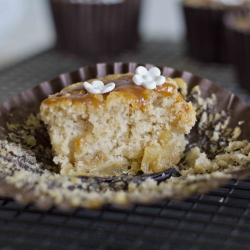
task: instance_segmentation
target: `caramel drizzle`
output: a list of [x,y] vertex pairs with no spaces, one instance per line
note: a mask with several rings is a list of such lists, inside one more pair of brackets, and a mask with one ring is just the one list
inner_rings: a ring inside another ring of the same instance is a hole
[[[176,89],[175,85],[171,83],[167,83],[167,82],[153,90],[146,89],[142,86],[135,85],[132,79],[133,75],[127,75],[129,76],[124,76],[120,79],[114,80],[103,80],[104,84],[107,84],[111,82],[114,82],[116,86],[112,92],[118,92],[123,93],[125,98],[134,100],[140,106],[146,105],[147,101],[150,97],[150,94],[154,91],[158,92],[165,96],[172,96]],[[103,94],[103,98],[96,98],[95,94],[88,93],[85,89],[83,85],[79,85],[65,92],[62,92],[56,95],[45,100],[44,102],[48,104],[49,103],[57,101],[58,99],[62,100],[63,99],[69,99],[75,102],[84,102],[92,105],[96,107],[103,105],[103,102],[106,98],[109,93]]]

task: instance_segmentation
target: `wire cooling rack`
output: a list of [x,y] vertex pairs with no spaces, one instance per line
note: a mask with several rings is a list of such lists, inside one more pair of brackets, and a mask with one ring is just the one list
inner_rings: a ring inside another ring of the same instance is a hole
[[[207,194],[194,196],[182,202],[170,201],[166,200],[150,206],[137,205],[124,208],[119,208],[111,206],[98,210],[77,209],[66,213],[55,208],[48,211],[41,211],[32,205],[26,206],[21,205],[7,197],[0,197],[0,249],[10,250],[15,249],[96,249],[101,250],[148,249],[152,250],[179,249],[250,249],[250,179],[242,181],[233,180],[227,185]],[[144,43],[140,45],[137,52],[128,52],[116,58],[112,58],[112,61],[151,63],[156,65],[172,67],[181,70],[189,71],[202,77],[210,79],[233,92],[250,105],[250,97],[237,83],[233,67],[228,65],[208,64],[197,62],[185,56],[185,44],[163,43]],[[93,63],[68,54],[62,54],[53,49],[4,70],[0,71],[0,102],[4,101],[21,91],[34,86],[43,81],[48,80],[62,73]]]

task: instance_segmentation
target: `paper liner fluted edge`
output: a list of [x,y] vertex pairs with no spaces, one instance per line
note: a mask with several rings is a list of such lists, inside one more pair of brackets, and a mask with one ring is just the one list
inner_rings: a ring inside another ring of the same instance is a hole
[[[40,103],[50,95],[60,91],[64,87],[73,83],[107,75],[108,74],[117,74],[121,73],[134,72],[138,65],[146,66],[148,68],[152,66],[151,64],[129,63],[124,63],[119,62],[115,63],[102,63],[91,66],[84,67],[72,72],[62,74],[56,78],[50,81],[43,82],[31,89],[26,90],[0,105],[0,126],[6,128],[6,122],[20,122],[32,112],[38,112]],[[202,97],[208,97],[215,93],[218,101],[216,107],[217,111],[229,111],[231,115],[229,126],[234,127],[238,125],[238,122],[244,120],[242,127],[242,133],[239,139],[246,139],[250,141],[250,107],[233,94],[207,79],[203,79],[188,72],[176,70],[172,68],[156,65],[161,71],[164,76],[169,77],[180,77],[187,82],[189,90],[198,85],[200,86]],[[170,195],[166,195],[147,202],[145,203],[150,204],[162,199],[174,199],[179,200],[184,199],[193,194],[201,194],[226,184],[231,178],[239,179],[243,179],[250,176],[250,168],[246,168],[235,172],[216,176],[211,176],[211,178],[205,178],[193,183],[187,182],[186,191],[180,192],[174,192]],[[21,203],[25,204],[34,203],[40,208],[47,209],[53,206],[57,206],[63,209],[69,209],[74,207],[71,204],[70,200],[64,200],[57,203],[48,196],[40,196],[31,191],[20,190],[13,185],[6,183],[4,178],[0,178],[0,194],[14,199]],[[6,139],[6,132],[1,130],[0,133],[0,139]],[[131,200],[127,205],[142,203],[141,201]],[[12,112],[12,116],[8,115]]]

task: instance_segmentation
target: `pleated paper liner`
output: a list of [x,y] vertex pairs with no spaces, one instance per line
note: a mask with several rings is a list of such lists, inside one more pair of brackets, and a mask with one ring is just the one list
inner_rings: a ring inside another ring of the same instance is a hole
[[[32,112],[35,116],[39,111],[40,103],[50,95],[60,91],[64,87],[77,82],[104,76],[108,74],[116,74],[134,72],[138,65],[143,65],[149,68],[153,65],[133,63],[102,63],[87,67],[84,67],[72,72],[63,74],[50,81],[44,82],[31,89],[26,90],[0,106],[0,136],[1,140],[0,145],[0,194],[14,199],[24,204],[33,203],[42,208],[49,208],[53,206],[57,206],[63,209],[68,209],[76,207],[97,208],[110,204],[121,206],[135,204],[151,204],[163,199],[184,199],[192,195],[207,192],[227,183],[231,178],[245,178],[250,175],[250,162],[243,165],[239,164],[235,169],[226,173],[224,171],[190,176],[181,176],[176,165],[161,173],[148,175],[126,176],[105,178],[91,177],[81,177],[59,176],[58,167],[52,161],[52,157],[45,156],[46,152],[50,155],[50,142],[44,125],[40,122],[33,133],[29,124],[34,124],[34,119],[27,122],[27,118]],[[242,132],[238,140],[250,140],[250,107],[231,93],[212,82],[189,73],[166,67],[158,67],[164,76],[174,78],[181,77],[188,85],[189,92],[194,86],[199,86],[201,93],[201,97],[205,99],[215,95],[218,100],[214,108],[210,110],[211,114],[223,111],[230,115],[229,126],[233,128],[239,125],[239,121],[244,121],[241,126]],[[200,138],[199,129],[195,126],[188,137],[188,148],[193,143],[198,143],[207,154],[205,144],[210,142]],[[23,138],[26,133],[31,133],[28,143]],[[15,123],[17,127],[9,126]],[[188,98],[192,101],[192,94]]]
[[246,8],[248,3],[239,2],[238,5],[230,5],[226,3],[217,2],[211,1],[207,1],[207,6],[197,6],[189,4],[184,0],[182,6],[184,14],[186,27],[187,31],[188,51],[190,56],[196,59],[204,62],[208,62],[229,63],[231,59],[228,56],[226,44],[226,34],[225,28],[223,24],[223,18],[225,14],[229,11]]
[[241,23],[244,18],[250,27],[250,9],[243,9],[245,10],[240,10],[228,12],[225,16],[223,21],[226,28],[227,40],[228,56],[230,59],[230,61],[236,68],[237,77],[241,86],[250,93],[250,73],[249,69],[250,61],[250,28],[248,30],[244,30],[237,25],[237,21],[241,19]]
[[112,4],[92,4],[88,1],[72,1],[50,0],[51,7],[57,35],[57,46],[58,48],[89,59],[93,61],[99,61],[104,58],[110,57],[129,49],[135,49],[139,40],[138,28],[141,5],[141,0],[124,0],[124,1]]

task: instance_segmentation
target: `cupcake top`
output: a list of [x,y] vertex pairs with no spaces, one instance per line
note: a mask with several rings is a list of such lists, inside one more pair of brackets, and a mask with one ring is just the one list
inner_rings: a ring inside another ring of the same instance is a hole
[[250,6],[250,1],[248,0],[183,0],[183,4],[187,6],[190,6],[200,8],[204,8],[221,9],[228,9],[241,7],[245,7]]
[[139,65],[134,73],[114,74],[70,85],[57,94],[51,96],[41,104],[41,118],[48,127],[52,147],[54,151],[53,161],[60,166],[60,174],[70,176],[89,176],[106,177],[119,176],[123,174],[134,175],[141,173],[149,174],[163,171],[177,164],[181,159],[186,143],[185,134],[189,134],[196,121],[196,114],[191,102],[186,102],[179,90],[179,82],[185,83],[180,79],[166,79],[161,73],[160,69],[156,67],[146,68]]
[[159,73],[159,69],[154,67],[147,71],[147,69],[143,67],[138,67],[135,74],[130,73],[115,75],[109,75],[102,78],[95,79],[91,79],[86,82],[80,82],[69,86],[65,88],[59,93],[53,95],[44,101],[45,104],[50,104],[52,105],[59,101],[67,102],[69,100],[77,105],[77,103],[85,103],[87,106],[92,105],[97,108],[106,104],[107,95],[113,94],[124,97],[128,102],[132,102],[133,109],[144,109],[148,102],[153,91],[162,95],[170,97],[176,95],[178,87],[176,82],[169,78],[167,79]]

